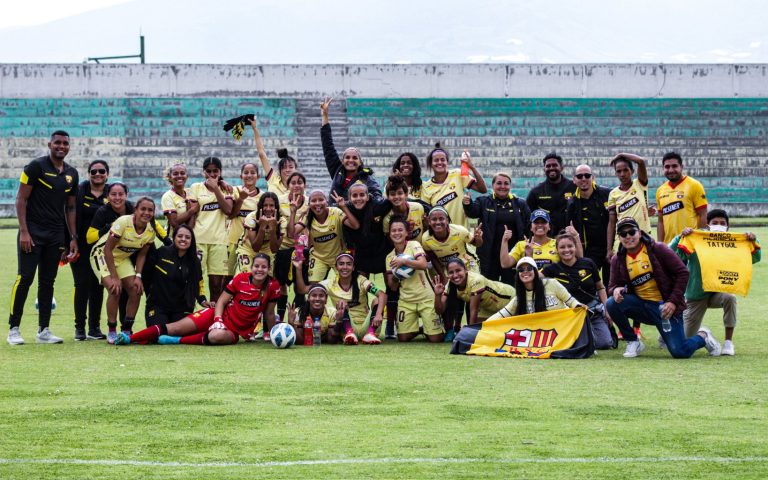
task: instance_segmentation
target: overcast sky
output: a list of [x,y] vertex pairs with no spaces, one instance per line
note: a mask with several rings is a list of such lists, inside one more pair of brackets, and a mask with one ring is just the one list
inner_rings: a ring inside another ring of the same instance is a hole
[[35,0],[33,9],[24,2],[6,2],[0,20],[0,63],[79,63],[91,56],[138,54],[138,32],[145,34],[148,63],[233,63],[237,64],[312,63],[460,63],[486,62],[565,63],[584,62],[607,63],[768,63],[768,2],[757,0],[550,0],[546,2],[527,0],[397,0],[379,1],[357,0],[252,0],[247,2],[144,0]]

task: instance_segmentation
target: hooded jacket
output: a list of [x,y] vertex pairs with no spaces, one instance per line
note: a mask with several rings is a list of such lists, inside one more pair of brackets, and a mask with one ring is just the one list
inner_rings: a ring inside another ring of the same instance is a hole
[[[382,197],[382,192],[380,186],[373,176],[373,171],[369,168],[365,167],[361,167],[355,175],[351,179],[345,188],[343,185],[346,178],[346,174],[340,158],[333,142],[332,133],[330,124],[326,124],[321,127],[321,140],[326,166],[332,181],[330,192],[343,197],[347,198],[346,194],[349,186],[359,181],[365,183],[372,198],[377,199]],[[328,203],[335,204],[331,196]]]

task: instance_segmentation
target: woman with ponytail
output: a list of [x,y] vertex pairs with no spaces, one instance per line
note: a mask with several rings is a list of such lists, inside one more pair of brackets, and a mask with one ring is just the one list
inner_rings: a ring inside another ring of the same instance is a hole
[[257,152],[264,171],[267,184],[267,190],[276,193],[279,197],[288,194],[289,190],[288,180],[292,173],[298,170],[298,163],[293,157],[289,156],[287,148],[279,148],[276,152],[279,159],[276,173],[270,163],[269,159],[267,156],[255,118],[249,121],[253,131]]

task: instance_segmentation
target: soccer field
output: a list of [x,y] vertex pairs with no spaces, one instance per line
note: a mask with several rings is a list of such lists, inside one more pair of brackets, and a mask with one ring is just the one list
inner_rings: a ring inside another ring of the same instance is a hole
[[[279,350],[263,343],[211,348],[187,346],[110,346],[103,342],[75,343],[71,303],[72,278],[69,267],[62,268],[56,285],[57,308],[52,319],[52,331],[66,340],[63,345],[34,345],[37,320],[33,306],[36,286],[31,291],[22,325],[26,346],[0,345],[0,478],[479,478],[486,477],[559,478],[768,478],[768,358],[761,334],[765,313],[768,264],[755,264],[751,296],[740,300],[734,357],[711,358],[703,348],[690,360],[674,360],[656,347],[656,330],[644,325],[647,350],[635,360],[622,358],[623,346],[586,360],[522,360],[448,355],[449,345],[387,343],[376,347],[320,346]],[[8,294],[16,273],[16,230],[0,230],[0,271]],[[719,311],[708,313],[705,322],[722,342],[723,328]],[[765,242],[768,228],[753,229]],[[3,314],[8,313],[8,295],[3,295]]]

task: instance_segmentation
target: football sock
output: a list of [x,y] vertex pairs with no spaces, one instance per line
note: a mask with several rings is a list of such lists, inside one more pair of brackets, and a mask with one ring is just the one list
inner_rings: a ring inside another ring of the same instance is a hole
[[277,314],[280,316],[281,320],[285,320],[285,315],[288,299],[288,295],[281,295],[278,300],[277,303]]
[[182,337],[180,341],[181,344],[196,345],[209,345],[208,338],[207,339],[208,331]]
[[132,330],[135,319],[134,317],[126,317],[124,321],[121,324],[121,331],[130,331]]
[[117,324],[115,323],[108,323],[108,331],[111,332],[116,332],[117,330]]
[[161,335],[167,334],[167,327],[164,325],[154,325],[135,333],[130,336],[131,343],[135,343],[142,344],[152,343],[156,342],[158,337]]

